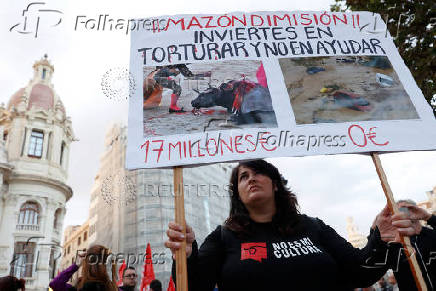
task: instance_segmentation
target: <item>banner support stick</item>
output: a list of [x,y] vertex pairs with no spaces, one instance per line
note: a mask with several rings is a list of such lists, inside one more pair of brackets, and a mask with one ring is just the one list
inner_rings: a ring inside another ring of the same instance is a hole
[[[414,249],[411,244],[410,237],[400,236],[404,251],[408,259],[411,271],[414,277],[415,282],[419,291],[427,291],[427,287],[423,278],[421,270],[417,262]],[[371,156],[381,183],[384,193],[386,197],[388,206],[393,214],[399,213],[399,210],[394,198],[386,176],[380,160],[379,154],[375,152],[371,152]]]
[[187,270],[186,247],[186,224],[185,217],[184,198],[183,175],[183,167],[178,166],[173,168],[174,188],[174,196],[175,218],[176,223],[182,226],[185,239],[181,243],[181,247],[176,252],[176,291],[188,291]]

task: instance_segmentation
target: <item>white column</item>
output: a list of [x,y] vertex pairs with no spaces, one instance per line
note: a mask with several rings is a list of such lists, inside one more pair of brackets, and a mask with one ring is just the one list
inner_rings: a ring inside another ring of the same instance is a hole
[[38,260],[35,265],[36,265],[36,271],[35,275],[36,281],[34,285],[35,286],[35,290],[46,290],[48,285],[49,285],[49,265],[51,246],[49,245],[39,244],[41,245],[37,245],[35,255],[38,259]]
[[45,130],[43,132],[44,135],[43,140],[43,151],[41,159],[43,160],[47,160],[47,154],[49,138],[49,131]]
[[23,152],[23,156],[27,156],[28,154],[29,145],[31,132],[32,132],[32,129],[28,127],[24,127],[26,128],[26,135],[24,148]]
[[10,195],[7,199],[3,205],[2,214],[3,218],[0,225],[0,277],[9,275],[10,266],[10,262],[12,261],[14,249],[14,238],[11,234],[16,231],[15,230],[17,222],[15,212],[17,205],[17,200],[15,196]]
[[3,186],[3,173],[4,172],[0,171],[0,225],[1,227],[4,213],[4,208],[3,210],[4,205],[3,200],[3,196],[6,194],[2,192]]

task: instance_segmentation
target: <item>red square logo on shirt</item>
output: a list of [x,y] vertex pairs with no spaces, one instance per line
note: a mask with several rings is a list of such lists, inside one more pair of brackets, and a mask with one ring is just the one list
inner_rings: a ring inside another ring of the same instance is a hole
[[241,246],[241,261],[243,260],[252,259],[261,262],[263,258],[264,259],[267,259],[267,253],[266,242],[260,242],[256,243],[242,243]]

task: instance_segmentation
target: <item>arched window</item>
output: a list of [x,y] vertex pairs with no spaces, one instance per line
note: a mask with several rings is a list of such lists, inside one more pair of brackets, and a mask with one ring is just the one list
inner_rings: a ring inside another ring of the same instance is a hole
[[[34,202],[26,202],[21,206],[19,215],[18,220],[18,225],[25,226],[38,226],[39,222],[40,209],[39,208],[38,204]],[[36,230],[38,229],[31,228],[28,230]]]

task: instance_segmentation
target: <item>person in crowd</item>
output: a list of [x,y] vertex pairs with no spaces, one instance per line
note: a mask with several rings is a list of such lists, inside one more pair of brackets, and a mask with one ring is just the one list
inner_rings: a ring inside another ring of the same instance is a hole
[[397,282],[393,273],[391,269],[388,273],[388,282],[391,287],[391,291],[399,291],[399,288]]
[[[406,214],[413,223],[413,227],[417,230],[417,234],[410,237],[411,245],[415,251],[415,256],[419,266],[428,290],[435,290],[436,286],[436,216],[431,214],[424,209],[419,207],[413,200],[399,200],[397,204],[400,210]],[[389,266],[393,269],[395,278],[398,283],[399,289],[411,291],[418,290],[406,255],[401,244],[397,243],[393,243],[389,245],[389,249],[387,261]],[[429,227],[421,225],[421,221],[425,221]]]
[[1,277],[0,280],[0,290],[17,291],[25,291],[25,280],[23,279],[19,279],[13,276],[8,276],[4,277]]
[[[219,226],[206,238],[199,250],[195,238],[195,234],[190,226],[186,224],[186,236],[183,236],[182,226],[170,221],[167,233],[168,239],[164,245],[174,253],[180,248],[181,242],[186,239],[186,254],[188,258],[188,282],[190,291],[212,291],[216,283],[220,291],[247,290],[253,291],[262,290],[348,290],[352,288],[369,286],[378,280],[388,269],[384,266],[374,266],[374,268],[364,268],[365,260],[371,256],[384,256],[388,244],[380,238],[400,235],[414,235],[416,231],[404,213],[392,215],[386,206],[378,216],[375,229],[369,238],[367,246],[361,250],[355,248],[321,220],[300,214],[296,196],[286,186],[287,182],[281,175],[276,167],[262,159],[240,163],[232,172],[230,182],[231,203],[230,214],[223,226]],[[173,262],[173,278],[175,278],[175,266]]]
[[389,285],[387,283],[383,275],[378,281],[374,286],[375,286],[375,291],[389,291],[391,290]]
[[[53,291],[102,291],[117,291],[115,265],[112,261],[111,267],[112,279],[109,279],[108,273],[106,269],[106,265],[110,253],[109,249],[101,245],[92,245],[86,252],[85,256],[77,256],[76,262],[56,276],[49,284]],[[79,269],[80,265],[82,268],[81,276],[75,286],[73,286],[67,283],[75,272]]]
[[162,291],[162,283],[158,280],[157,279],[153,280],[150,284],[150,291]]
[[134,291],[137,283],[137,277],[136,270],[134,267],[130,266],[123,270],[122,286],[120,288],[119,286],[119,291]]

